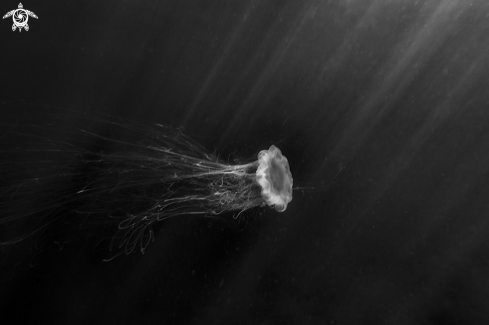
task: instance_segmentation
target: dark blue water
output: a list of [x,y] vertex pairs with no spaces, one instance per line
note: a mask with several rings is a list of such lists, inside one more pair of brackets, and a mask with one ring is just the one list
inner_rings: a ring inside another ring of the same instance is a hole
[[[0,292],[0,323],[61,324],[483,324],[489,321],[489,150],[489,8],[484,1],[365,1],[361,0],[325,1],[210,1],[140,1],[26,2],[22,5],[39,16],[28,20],[30,31],[11,32],[12,18],[1,20],[1,73],[0,104],[2,129],[0,133],[2,177],[8,177],[8,166],[15,166],[33,177],[41,171],[31,167],[52,158],[53,166],[62,166],[64,145],[59,147],[59,155],[14,154],[18,148],[37,148],[42,142],[79,143],[78,133],[67,137],[71,127],[88,128],[92,117],[109,116],[144,125],[158,123],[184,129],[195,141],[227,162],[253,157],[274,143],[289,160],[296,188],[293,200],[282,214],[268,208],[255,208],[234,219],[232,214],[211,218],[184,216],[163,221],[155,229],[155,240],[143,255],[135,253],[103,263],[108,248],[97,239],[106,236],[104,227],[94,227],[93,234],[72,224],[69,216],[50,227],[39,248],[29,240],[2,248]],[[2,234],[24,230],[22,224],[2,226]],[[2,14],[17,8],[17,2],[1,4]],[[2,203],[8,208],[11,193],[2,191]],[[63,180],[62,191],[69,191],[74,183]],[[36,209],[38,203],[26,200],[25,209]],[[39,174],[59,181],[60,174]],[[70,123],[62,124],[56,116],[64,116]],[[15,214],[24,211],[16,205]]]

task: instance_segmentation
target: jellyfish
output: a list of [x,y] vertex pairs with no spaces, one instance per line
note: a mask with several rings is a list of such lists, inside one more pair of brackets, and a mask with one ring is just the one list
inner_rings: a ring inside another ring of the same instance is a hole
[[0,190],[9,197],[0,203],[0,210],[3,216],[0,220],[2,226],[18,220],[36,220],[25,233],[10,240],[4,240],[0,233],[0,242],[4,245],[21,241],[34,235],[44,233],[55,222],[67,223],[68,218],[77,220],[86,228],[96,224],[116,224],[116,230],[109,247],[119,251],[116,256],[139,250],[142,254],[155,237],[152,226],[157,222],[174,217],[187,215],[215,216],[231,212],[236,219],[245,211],[257,207],[274,207],[276,211],[284,212],[292,198],[293,179],[287,159],[275,145],[260,151],[257,159],[237,164],[227,163],[195,142],[180,129],[162,125],[143,126],[133,123],[103,120],[92,124],[90,128],[69,127],[65,124],[59,140],[40,141],[47,146],[38,143],[37,149],[28,148],[24,153],[32,157],[38,155],[49,157],[42,160],[22,163],[23,169],[29,170],[28,177],[21,173],[9,173],[6,184]]

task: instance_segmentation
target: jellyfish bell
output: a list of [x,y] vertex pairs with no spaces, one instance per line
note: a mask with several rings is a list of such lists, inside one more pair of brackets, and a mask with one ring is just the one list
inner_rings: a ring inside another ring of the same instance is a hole
[[292,192],[293,180],[287,159],[276,146],[272,145],[268,150],[262,150],[258,155],[258,161],[259,165],[256,172],[256,180],[262,189],[261,194],[264,201],[270,206],[274,206],[277,212],[281,212],[285,211],[289,202],[292,200]]

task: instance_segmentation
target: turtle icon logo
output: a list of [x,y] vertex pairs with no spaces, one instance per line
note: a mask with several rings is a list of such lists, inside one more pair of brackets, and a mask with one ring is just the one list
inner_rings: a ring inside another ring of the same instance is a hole
[[13,17],[13,20],[12,31],[15,31],[17,27],[20,33],[23,27],[27,32],[29,29],[29,27],[27,23],[28,21],[28,17],[30,16],[37,19],[39,17],[36,15],[31,11],[23,9],[23,7],[22,3],[19,3],[18,8],[10,11],[6,14],[3,17],[3,19],[7,18],[11,16]]

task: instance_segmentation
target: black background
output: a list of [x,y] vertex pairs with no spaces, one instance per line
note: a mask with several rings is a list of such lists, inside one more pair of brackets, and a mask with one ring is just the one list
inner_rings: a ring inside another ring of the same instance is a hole
[[[219,219],[184,217],[163,222],[155,240],[144,255],[132,254],[104,263],[87,241],[78,241],[61,249],[47,243],[41,256],[32,257],[27,242],[1,250],[6,253],[1,265],[0,318],[2,323],[61,324],[479,324],[489,323],[489,189],[488,182],[489,160],[489,9],[487,1],[444,0],[230,1],[29,1],[22,4],[40,18],[29,18],[30,31],[11,32],[11,18],[0,21],[1,60],[0,117],[5,124],[19,128],[50,123],[50,117],[66,110],[89,116],[102,113],[147,123],[158,123],[182,127],[210,151],[225,157],[250,157],[275,143],[289,160],[296,187],[316,187],[312,190],[298,190],[284,214],[266,208],[252,210],[236,221],[230,215]],[[6,151],[17,148],[16,135],[7,128],[1,129],[2,160],[11,160]],[[2,1],[1,15],[17,7],[18,3]],[[56,137],[56,128],[41,136]]]

